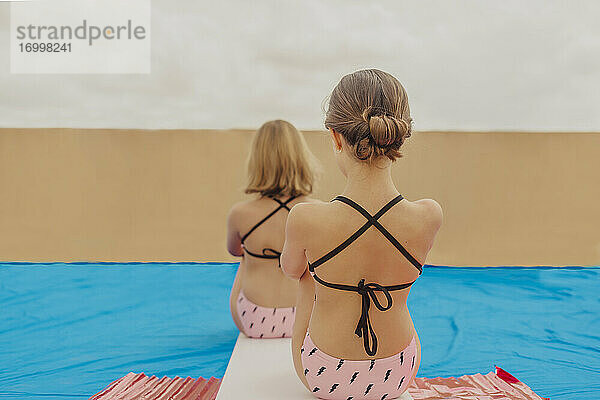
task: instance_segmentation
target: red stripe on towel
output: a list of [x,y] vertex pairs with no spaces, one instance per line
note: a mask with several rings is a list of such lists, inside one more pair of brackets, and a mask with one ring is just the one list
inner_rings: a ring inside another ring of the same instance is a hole
[[202,378],[194,379],[190,377],[184,378],[176,377],[172,379],[167,377],[159,378],[155,376],[147,376],[142,373],[138,374],[130,373],[125,376],[111,383],[103,390],[97,394],[92,396],[89,400],[191,400],[215,400],[221,380],[213,377],[208,380]]
[[519,380],[512,375],[497,366],[495,366],[496,371],[496,375],[501,379],[509,383],[516,383],[520,382]]

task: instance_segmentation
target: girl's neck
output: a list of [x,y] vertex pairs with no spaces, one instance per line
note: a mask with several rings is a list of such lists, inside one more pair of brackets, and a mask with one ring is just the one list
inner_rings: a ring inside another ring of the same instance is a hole
[[381,160],[372,164],[364,162],[352,162],[347,169],[347,181],[343,194],[364,201],[374,200],[376,202],[394,197],[399,194],[391,178],[391,161],[387,160]]

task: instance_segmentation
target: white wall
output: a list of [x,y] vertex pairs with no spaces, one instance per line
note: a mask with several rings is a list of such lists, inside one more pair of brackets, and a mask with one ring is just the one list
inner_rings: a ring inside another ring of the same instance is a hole
[[269,118],[286,118],[302,129],[322,128],[322,101],[343,74],[365,67],[376,67],[394,73],[408,89],[417,130],[519,130],[600,131],[600,2],[594,0],[570,1],[472,1],[420,0],[367,2],[361,1],[247,1],[229,2],[182,0],[153,0],[152,5],[152,73],[148,75],[10,75],[8,55],[9,4],[0,2],[0,127],[223,128],[256,127]]

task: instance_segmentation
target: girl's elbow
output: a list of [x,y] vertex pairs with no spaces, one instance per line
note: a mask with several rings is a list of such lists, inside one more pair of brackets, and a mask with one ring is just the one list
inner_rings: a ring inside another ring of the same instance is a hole
[[285,275],[290,278],[295,280],[299,280],[302,276],[304,272],[304,271],[299,268],[293,268],[284,271]]
[[285,266],[287,265],[282,262],[281,264],[281,268],[284,275],[289,278],[293,279],[297,279],[293,276],[295,275]]
[[230,254],[235,257],[239,257],[243,256],[243,249],[241,246],[229,245],[227,249],[229,253]]
[[286,277],[287,276],[292,279],[297,280],[299,280],[301,277],[303,275],[296,272],[292,272],[290,273],[286,273]]
[[297,280],[299,277],[296,272],[294,268],[290,266],[290,264],[286,259],[282,257],[280,262],[282,271],[286,277]]

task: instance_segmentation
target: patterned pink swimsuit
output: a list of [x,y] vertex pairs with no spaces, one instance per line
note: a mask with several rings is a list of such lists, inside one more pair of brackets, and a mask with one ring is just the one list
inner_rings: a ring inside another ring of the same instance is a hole
[[416,341],[414,337],[409,345],[402,352],[386,358],[366,360],[347,360],[336,358],[321,351],[313,342],[308,333],[301,349],[301,358],[305,376],[314,395],[322,399],[384,399],[393,399],[402,395],[407,388],[413,375],[417,353]]
[[[295,307],[279,308],[272,308],[260,306],[255,304],[244,295],[241,289],[237,299],[237,314],[243,326],[244,334],[249,337],[254,338],[274,338],[291,337],[295,315]],[[274,197],[270,197],[280,205],[251,228],[241,239],[244,252],[248,255],[256,258],[269,259],[275,259],[279,260],[281,252],[270,248],[263,248],[262,253],[255,253],[248,250],[244,243],[248,236],[280,210],[283,209],[290,211],[288,204],[297,197],[291,197],[284,202]]]
[[[407,388],[413,376],[417,354],[416,339],[413,337],[409,345],[398,354],[385,358],[371,358],[364,360],[344,360],[325,353],[318,348],[307,333],[301,351],[301,358],[305,375],[311,391],[317,398],[337,400],[368,399],[384,400],[399,397]],[[354,292],[362,297],[361,315],[354,333],[359,337],[363,337],[364,350],[369,357],[375,357],[377,350],[377,337],[370,322],[369,311],[372,302],[379,311],[386,311],[392,307],[391,291],[406,289],[412,285],[414,281],[397,285],[383,286],[377,283],[366,283],[364,278],[355,285],[332,283],[324,280],[316,274],[315,268],[329,260],[349,246],[372,226],[378,229],[422,274],[422,264],[409,253],[378,220],[384,214],[392,207],[404,198],[399,195],[388,203],[374,215],[347,197],[338,196],[332,200],[342,202],[352,207],[366,218],[367,222],[344,242],[314,262],[309,264],[309,271],[317,283],[333,289]],[[377,296],[377,292],[381,292],[386,300],[386,305],[382,304]]]
[[260,339],[291,337],[292,333],[295,316],[295,307],[281,308],[275,308],[263,307],[255,304],[246,297],[240,289],[237,301],[237,314],[243,326],[243,333],[250,338],[262,338]]

